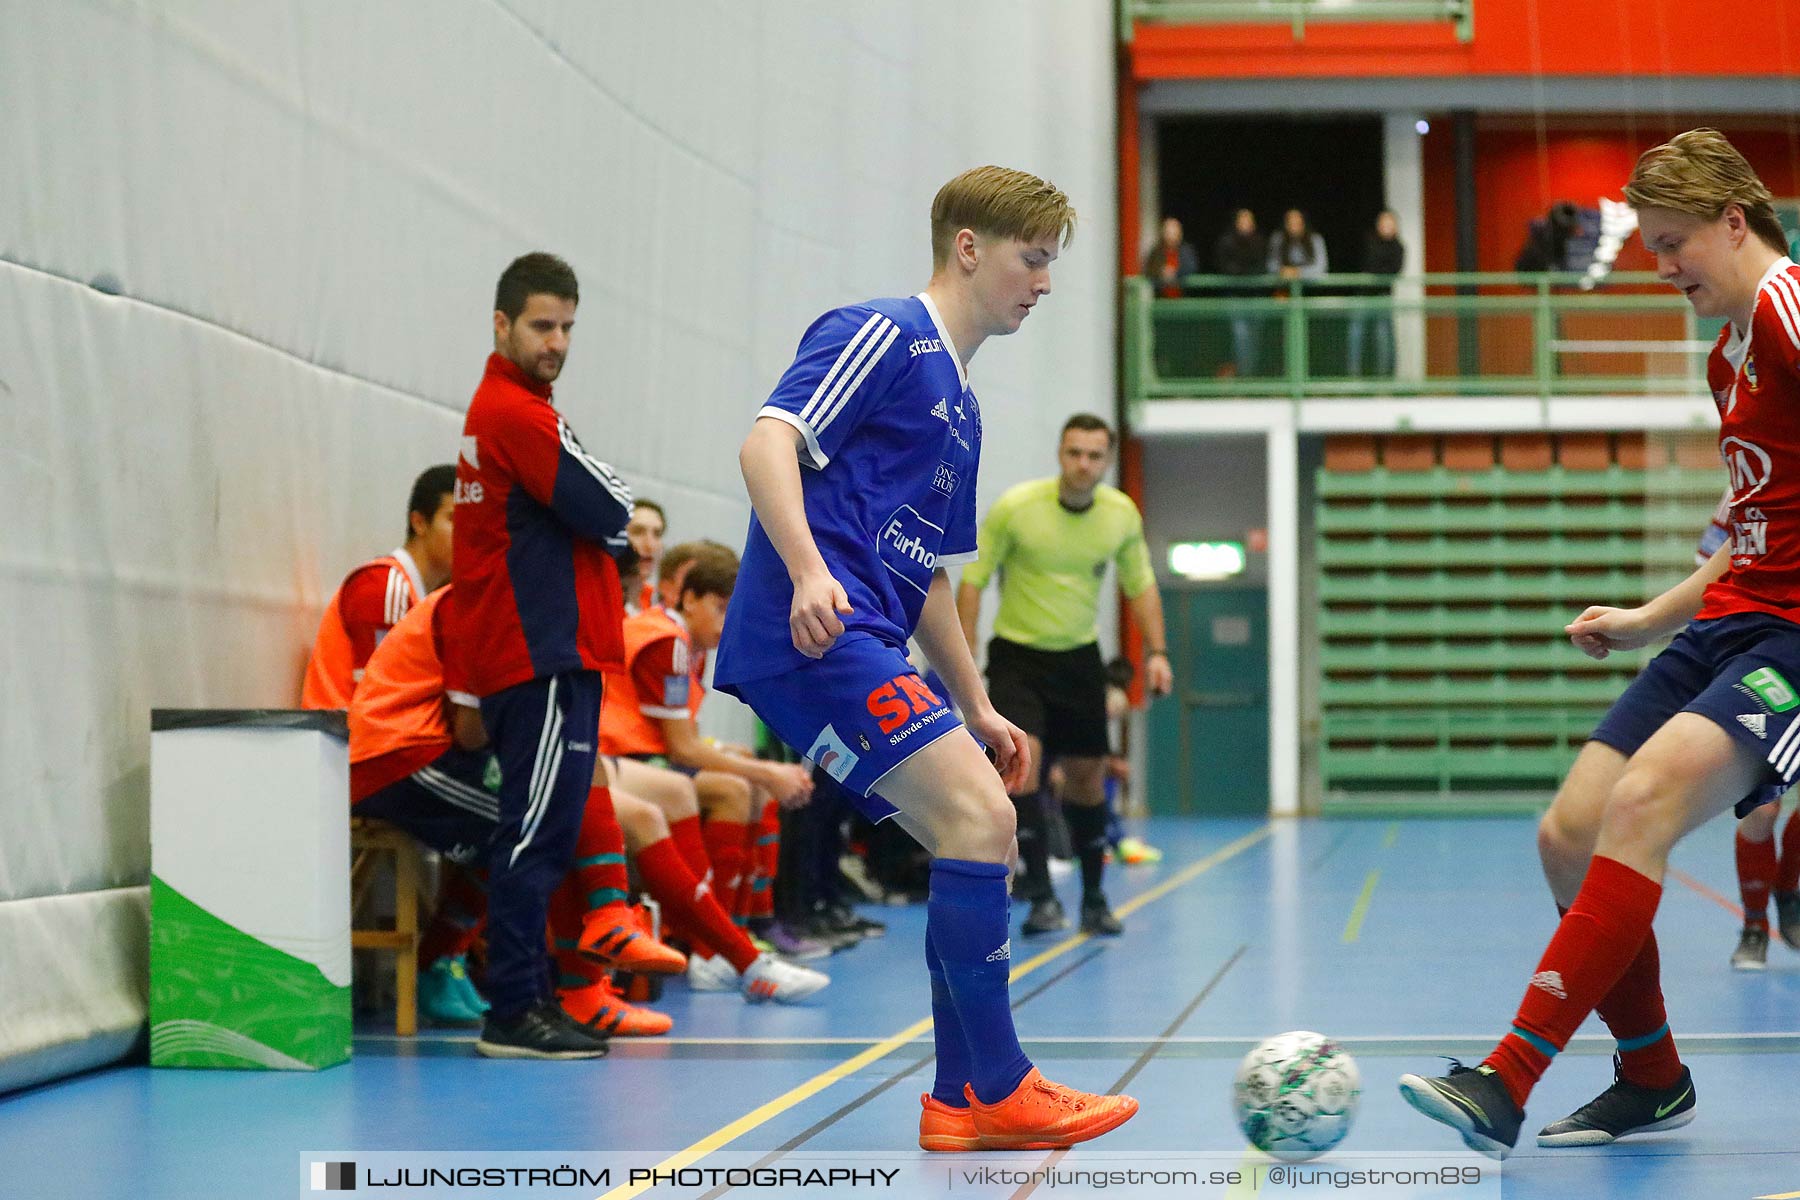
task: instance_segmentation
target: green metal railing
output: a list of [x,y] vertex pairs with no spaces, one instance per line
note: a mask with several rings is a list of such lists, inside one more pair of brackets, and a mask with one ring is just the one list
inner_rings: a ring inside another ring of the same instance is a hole
[[1217,276],[1183,277],[1181,298],[1155,297],[1150,281],[1137,276],[1122,281],[1122,371],[1129,401],[1154,401],[1160,398],[1458,395],[1555,397],[1606,394],[1705,395],[1704,362],[1717,328],[1697,327],[1688,302],[1649,273],[1616,273],[1588,291],[1577,274],[1464,273],[1415,276],[1330,275],[1311,280]]
[[1165,24],[1284,24],[1291,27],[1295,40],[1303,40],[1307,24],[1336,23],[1441,23],[1453,25],[1459,41],[1471,41],[1474,28],[1474,0],[1119,0],[1120,40],[1130,42],[1135,21]]

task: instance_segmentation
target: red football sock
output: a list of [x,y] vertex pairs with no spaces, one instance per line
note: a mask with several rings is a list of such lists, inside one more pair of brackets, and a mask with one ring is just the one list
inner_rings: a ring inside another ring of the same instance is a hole
[[[741,823],[716,819],[704,822],[703,831],[707,855],[713,866],[713,893],[723,905],[733,905],[749,873],[746,858],[746,826]],[[734,906],[732,916],[738,915]]]
[[584,891],[573,875],[567,875],[552,893],[548,909],[548,922],[552,955],[557,971],[559,989],[585,986],[606,977],[608,972],[605,966],[578,953],[576,949],[588,907]]
[[440,958],[466,955],[479,936],[486,913],[487,902],[484,872],[455,864],[446,859],[441,866],[437,906],[422,936],[418,953],[418,963],[423,969]]
[[[1680,1077],[1681,1063],[1672,1034],[1668,1031],[1666,1010],[1660,987],[1660,964],[1658,944],[1653,929],[1619,980],[1594,1009],[1616,1038],[1623,1077],[1641,1086],[1655,1088],[1669,1087]],[[1558,904],[1559,917],[1569,910]]]
[[774,909],[773,884],[777,870],[780,836],[780,809],[777,801],[771,800],[764,804],[760,818],[753,830],[755,870],[753,892],[750,898],[748,914],[753,919],[772,917]]
[[741,972],[759,955],[756,948],[719,905],[709,889],[697,879],[674,844],[673,838],[660,840],[640,850],[637,855],[638,870],[646,888],[662,907],[665,915],[699,934],[710,947],[726,957],[733,967]]
[[1773,836],[1765,842],[1753,842],[1746,839],[1740,829],[1735,838],[1736,865],[1746,925],[1768,928],[1767,910],[1770,891],[1776,881],[1778,870],[1776,845]]
[[1789,892],[1800,890],[1800,808],[1789,817],[1782,834],[1779,864],[1774,886],[1778,891]]
[[1563,917],[1529,984],[1512,1029],[1485,1061],[1500,1075],[1514,1101],[1522,1108],[1532,1088],[1581,1023],[1612,990],[1644,946],[1662,893],[1661,884],[1613,859],[1597,855],[1591,860],[1585,881],[1568,913]]
[[591,787],[578,832],[574,859],[569,875],[574,881],[588,909],[598,909],[610,904],[624,904],[629,897],[629,881],[626,864],[624,835],[617,818],[609,788],[602,786]]
[[699,816],[695,815],[670,822],[670,836],[688,867],[696,878],[710,884],[713,874],[713,867],[708,855]]

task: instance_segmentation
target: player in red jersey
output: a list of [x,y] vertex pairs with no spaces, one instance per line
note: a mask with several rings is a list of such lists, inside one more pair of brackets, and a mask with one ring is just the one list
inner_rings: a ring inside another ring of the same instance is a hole
[[[1775,836],[1779,815],[1779,804],[1759,805],[1738,823],[1734,840],[1734,858],[1745,922],[1730,960],[1732,969],[1746,971],[1765,969],[1770,937],[1768,905],[1773,896],[1780,935],[1789,946],[1800,951],[1800,810],[1790,817],[1778,845]],[[1732,489],[1727,488],[1696,548],[1696,562],[1703,565],[1730,536]]]
[[400,547],[353,569],[327,603],[306,669],[301,704],[306,709],[347,709],[362,671],[379,640],[410,607],[450,579],[456,466],[444,464],[428,468],[414,482],[409,500],[407,536]]
[[1600,1145],[1626,1135],[1683,1126],[1695,1116],[1694,1079],[1677,1054],[1662,1001],[1657,943],[1652,929],[1670,849],[1687,832],[1734,805],[1739,816],[1780,797],[1800,767],[1800,462],[1800,270],[1789,259],[1770,193],[1738,151],[1716,131],[1699,128],[1645,152],[1624,190],[1661,277],[1684,293],[1698,316],[1728,320],[1708,360],[1708,381],[1721,415],[1720,446],[1731,488],[1729,539],[1687,580],[1638,608],[1590,607],[1566,628],[1576,646],[1596,659],[1680,632],[1627,689],[1585,745],[1539,828],[1539,853],[1563,917],[1530,982],[1511,1030],[1481,1064],[1435,1078],[1404,1075],[1400,1092],[1419,1111],[1456,1129],[1470,1148],[1502,1158],[1516,1143],[1529,1091],[1588,1014],[1597,1011],[1619,1042],[1614,1085],[1538,1134],[1540,1147]]

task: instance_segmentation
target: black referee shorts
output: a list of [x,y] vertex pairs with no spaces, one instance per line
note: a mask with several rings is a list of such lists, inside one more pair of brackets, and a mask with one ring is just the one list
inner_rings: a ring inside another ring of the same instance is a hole
[[989,642],[987,669],[988,690],[992,703],[1003,716],[1043,743],[1046,756],[1103,757],[1111,752],[1106,706],[1106,675],[1097,642],[1065,651],[1041,650],[996,637]]

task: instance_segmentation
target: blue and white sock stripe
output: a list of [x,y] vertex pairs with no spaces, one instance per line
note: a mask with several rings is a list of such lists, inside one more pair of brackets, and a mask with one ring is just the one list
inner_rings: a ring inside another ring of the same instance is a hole
[[425,767],[414,773],[413,777],[417,783],[447,803],[490,819],[498,820],[498,803],[495,797],[481,789],[465,783],[433,767]]
[[551,677],[546,693],[546,718],[541,733],[528,792],[529,802],[522,824],[520,838],[509,860],[512,865],[532,840],[542,819],[550,795],[554,788],[563,752],[561,733],[563,716],[557,704],[557,679]]
[[872,315],[849,341],[800,412],[800,418],[816,431],[821,431],[833,419],[898,335],[899,329],[891,320],[878,313]]
[[1784,783],[1793,783],[1795,771],[1800,765],[1800,717],[1793,718],[1768,755],[1768,760]]

